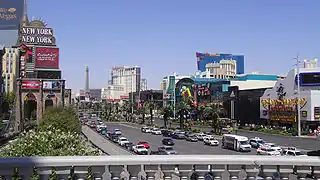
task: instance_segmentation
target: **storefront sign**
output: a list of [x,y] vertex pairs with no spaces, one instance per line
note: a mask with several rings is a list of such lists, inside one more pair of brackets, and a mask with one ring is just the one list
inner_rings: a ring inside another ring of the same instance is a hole
[[40,82],[38,81],[30,81],[32,80],[28,81],[29,80],[25,81],[22,81],[21,85],[21,89],[34,90],[38,90],[40,87]]
[[35,67],[38,68],[51,68],[58,69],[59,67],[59,48],[51,47],[36,47],[35,52]]
[[21,43],[27,44],[42,45],[46,45],[50,46],[55,45],[55,39],[53,35],[53,31],[51,28],[37,27],[22,27],[20,31],[20,37]]

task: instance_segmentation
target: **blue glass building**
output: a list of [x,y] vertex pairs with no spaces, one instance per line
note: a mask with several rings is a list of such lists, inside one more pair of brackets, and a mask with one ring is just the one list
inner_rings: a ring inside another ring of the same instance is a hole
[[244,55],[240,55],[224,54],[217,54],[201,53],[198,52],[196,53],[198,70],[205,73],[206,69],[206,64],[211,63],[219,63],[221,59],[222,60],[236,60],[237,64],[236,65],[236,73],[239,74],[243,74],[244,72]]

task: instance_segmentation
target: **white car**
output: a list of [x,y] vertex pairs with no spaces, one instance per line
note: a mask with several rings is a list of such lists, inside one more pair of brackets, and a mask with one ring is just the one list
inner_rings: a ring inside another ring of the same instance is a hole
[[270,147],[270,148],[280,152],[281,154],[282,152],[282,148],[278,146],[273,143],[265,143],[265,146]]
[[118,144],[121,146],[123,146],[127,143],[130,143],[129,140],[128,140],[124,137],[120,137],[118,140]]
[[288,156],[307,156],[307,155],[302,153],[301,151],[295,150],[284,150],[283,153],[283,155]]
[[214,146],[218,146],[219,144],[219,142],[212,136],[205,136],[203,139],[204,144],[207,145]]
[[142,127],[141,130],[141,132],[146,133],[151,133],[151,129],[150,128],[145,126],[146,127]]
[[151,130],[152,134],[157,135],[161,135],[162,134],[160,129],[158,128],[154,128]]
[[280,156],[281,154],[280,152],[274,149],[272,149],[269,147],[260,147],[262,148],[258,148],[257,151],[257,155],[261,155],[276,156]]
[[203,133],[199,133],[197,134],[196,135],[197,139],[201,141],[205,138],[204,137],[208,136],[207,135]]
[[144,145],[135,145],[137,146],[133,146],[133,151],[137,154],[148,154],[148,150],[146,149]]
[[121,135],[122,134],[120,130],[121,129],[114,129],[114,134],[119,135]]

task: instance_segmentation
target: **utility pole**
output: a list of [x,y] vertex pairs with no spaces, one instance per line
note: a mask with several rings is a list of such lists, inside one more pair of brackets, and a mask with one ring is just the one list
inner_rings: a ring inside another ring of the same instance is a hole
[[296,65],[295,63],[297,70],[297,94],[298,98],[297,105],[297,118],[298,128],[297,126],[298,130],[298,137],[302,136],[301,135],[301,121],[300,112],[301,114],[300,109],[301,109],[300,102],[301,97],[300,96],[300,79],[299,64],[300,64],[299,55],[298,55],[294,58],[296,61]]

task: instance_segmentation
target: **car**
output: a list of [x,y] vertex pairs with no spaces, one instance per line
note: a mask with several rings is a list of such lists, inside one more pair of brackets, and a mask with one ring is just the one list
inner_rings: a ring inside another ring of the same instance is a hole
[[113,134],[110,136],[110,140],[114,142],[114,143],[118,143],[118,140],[120,136],[115,134]]
[[130,143],[125,143],[124,148],[125,148],[130,151],[133,151],[133,146],[134,146],[132,142],[128,142]]
[[114,134],[119,135],[121,135],[123,133],[119,130],[121,129],[115,129],[113,130]]
[[203,141],[203,138],[207,136],[207,135],[203,133],[199,133],[197,134],[196,135],[196,136],[199,141]]
[[220,145],[219,144],[219,142],[212,136],[207,136],[203,138],[203,141],[205,145],[216,146]]
[[252,138],[249,140],[250,146],[251,144],[252,148],[256,148],[256,149],[261,147],[264,146],[265,142],[266,141],[264,141],[258,137],[254,137],[256,138]]
[[197,136],[194,134],[190,134],[186,136],[186,141],[195,142],[199,141],[198,140]]
[[105,125],[97,125],[97,132],[101,132],[102,130],[106,130],[107,128],[107,126]]
[[148,127],[145,126],[141,128],[141,132],[144,133],[151,133],[151,129]]
[[172,133],[172,131],[170,130],[165,129],[161,131],[162,135],[165,137],[171,137]]
[[172,138],[177,139],[185,139],[185,133],[181,131],[177,131],[172,134]]
[[144,148],[146,147],[142,145],[135,145],[137,146],[133,146],[132,148],[135,153],[141,155],[146,154],[144,155],[148,154],[148,149]]
[[170,138],[164,138],[162,141],[162,143],[163,145],[172,146],[175,144],[173,140]]
[[97,124],[95,122],[91,122],[90,125],[91,128],[96,128]]
[[307,156],[307,155],[298,150],[294,150],[288,149],[289,150],[284,150],[283,153],[284,156]]
[[158,154],[161,155],[174,155],[178,153],[173,149],[173,147],[171,146],[161,146],[159,147],[158,148]]
[[146,148],[149,149],[150,148],[150,144],[148,142],[142,141],[140,141],[136,144],[141,145],[142,145]]
[[104,129],[100,131],[100,134],[103,135],[107,135],[107,131],[108,130]]
[[265,146],[270,147],[270,148],[280,152],[281,154],[282,152],[282,148],[276,145],[274,144],[276,143],[265,143]]
[[129,140],[127,138],[123,137],[119,137],[118,139],[118,143],[120,146],[124,146],[125,143],[129,143]]
[[158,128],[153,128],[151,131],[152,134],[157,135],[161,135],[161,130]]
[[265,146],[267,147],[261,147],[257,149],[257,155],[261,155],[276,156],[280,156],[281,154],[280,152],[274,149],[270,149],[272,148]]

